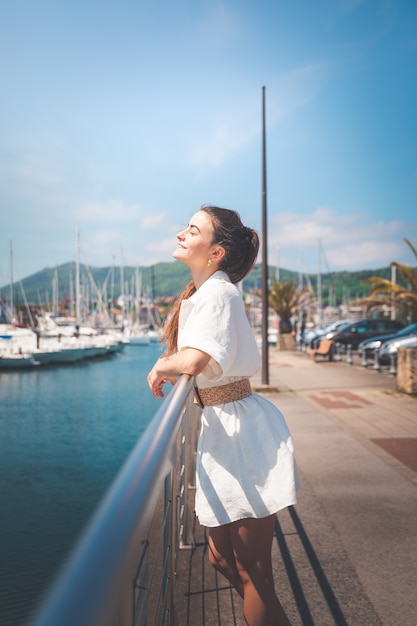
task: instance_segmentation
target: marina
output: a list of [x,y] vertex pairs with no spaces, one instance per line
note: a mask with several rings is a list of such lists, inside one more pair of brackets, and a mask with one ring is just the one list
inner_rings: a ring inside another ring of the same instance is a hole
[[0,372],[0,497],[2,513],[0,517],[0,625],[21,626],[27,619],[51,583],[97,505],[160,404],[147,389],[146,375],[160,352],[159,344],[141,346],[127,345],[109,358],[84,359],[67,365],[52,364]]
[[0,370],[18,369],[55,364],[66,364],[93,358],[110,356],[122,350],[127,344],[140,345],[148,345],[152,343],[158,343],[160,338],[160,330],[130,326],[125,329],[111,328],[100,331],[91,327],[76,327],[72,324],[59,326],[50,315],[48,319],[48,325],[42,325],[34,330],[17,326],[12,324],[0,324]]

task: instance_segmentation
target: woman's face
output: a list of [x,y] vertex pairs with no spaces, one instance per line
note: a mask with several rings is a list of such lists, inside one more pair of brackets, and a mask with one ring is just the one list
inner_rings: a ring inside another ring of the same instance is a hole
[[182,231],[177,234],[177,238],[178,244],[173,254],[174,258],[185,263],[192,269],[198,269],[207,267],[208,260],[213,249],[212,241],[214,233],[214,229],[211,219],[207,213],[203,211],[198,211],[192,217],[187,227]]

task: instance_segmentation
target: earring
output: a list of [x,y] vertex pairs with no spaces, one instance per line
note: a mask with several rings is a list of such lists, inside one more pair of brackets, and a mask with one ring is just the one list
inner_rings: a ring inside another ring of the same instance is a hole
[[212,261],[209,257],[207,264],[208,267],[210,267],[212,263]]

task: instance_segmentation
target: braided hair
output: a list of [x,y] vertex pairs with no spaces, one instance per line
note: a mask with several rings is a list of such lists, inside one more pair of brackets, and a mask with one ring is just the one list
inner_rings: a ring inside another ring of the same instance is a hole
[[[243,225],[240,216],[236,211],[209,205],[204,205],[199,209],[207,214],[211,219],[214,229],[212,244],[222,246],[226,252],[219,265],[219,269],[225,272],[234,284],[238,283],[248,274],[255,264],[259,248],[259,238],[256,231]],[[165,356],[168,356],[176,351],[178,335],[178,322],[181,304],[184,299],[188,299],[196,290],[194,282],[190,281],[179,295],[172,308],[171,313],[163,334],[162,340],[167,346]]]

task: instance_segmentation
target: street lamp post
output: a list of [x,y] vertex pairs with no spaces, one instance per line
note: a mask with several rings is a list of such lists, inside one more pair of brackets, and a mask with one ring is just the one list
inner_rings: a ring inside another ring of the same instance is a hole
[[266,188],[266,142],[265,119],[265,86],[262,89],[262,384],[269,385],[269,369],[268,346],[268,273],[267,250],[267,211]]

